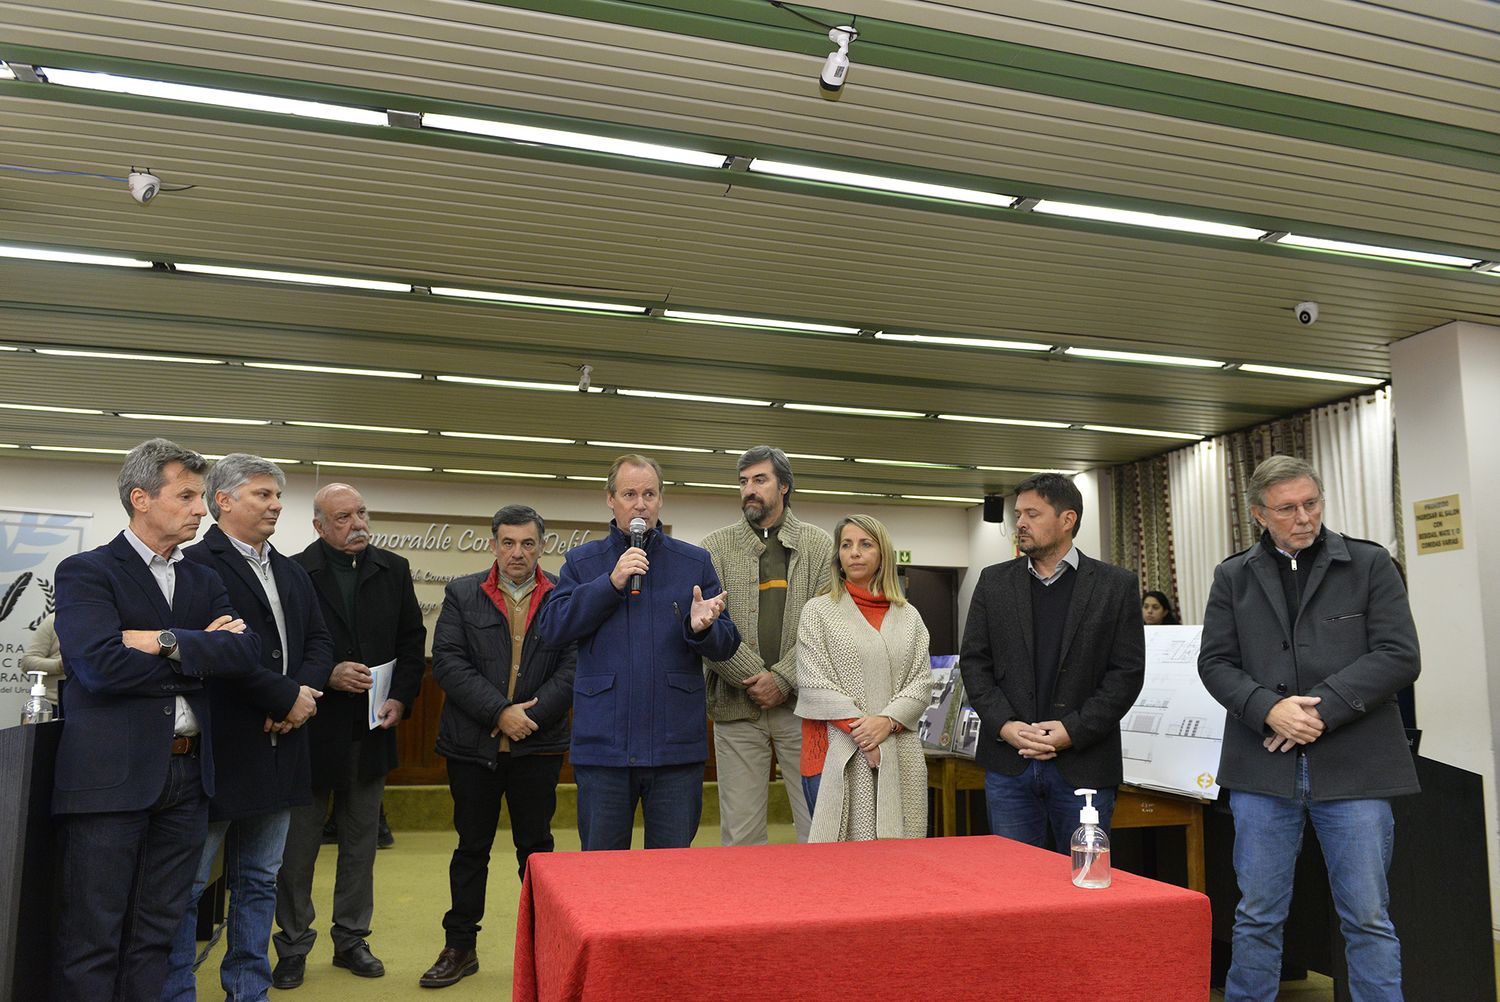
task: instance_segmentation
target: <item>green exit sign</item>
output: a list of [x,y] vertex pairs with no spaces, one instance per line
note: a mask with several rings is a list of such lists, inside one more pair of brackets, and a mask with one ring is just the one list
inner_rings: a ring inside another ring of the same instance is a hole
[[912,560],[911,550],[898,550],[898,564],[910,564]]

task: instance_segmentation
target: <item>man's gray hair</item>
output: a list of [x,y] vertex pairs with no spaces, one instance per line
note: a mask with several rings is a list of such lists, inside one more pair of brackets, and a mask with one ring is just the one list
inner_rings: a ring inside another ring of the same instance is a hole
[[536,524],[539,538],[545,538],[546,531],[543,517],[532,507],[519,504],[513,504],[500,508],[492,518],[492,536],[497,536],[501,525],[517,525]]
[[1312,479],[1318,489],[1320,495],[1324,494],[1324,484],[1316,469],[1308,462],[1299,458],[1278,454],[1267,458],[1256,467],[1247,483],[1246,496],[1249,505],[1263,508],[1265,492],[1277,484],[1305,477]]
[[221,517],[220,508],[216,501],[216,494],[222,491],[237,500],[240,489],[252,479],[261,476],[272,476],[279,489],[285,489],[285,474],[275,463],[260,457],[243,453],[231,453],[216,462],[207,475],[205,485],[206,505],[216,521]]
[[758,445],[747,450],[740,456],[737,465],[737,472],[743,472],[747,467],[769,461],[779,484],[785,487],[784,503],[789,507],[792,501],[794,477],[790,462],[782,449],[768,445]]
[[166,480],[163,470],[172,462],[180,463],[189,473],[202,474],[208,469],[208,461],[201,455],[163,438],[155,438],[139,444],[129,452],[117,478],[118,494],[127,515],[134,516],[135,512],[131,502],[133,489],[140,488],[153,498],[159,494]]
[[614,461],[608,473],[606,480],[606,491],[611,495],[615,494],[617,476],[620,469],[625,466],[652,469],[657,477],[659,493],[664,494],[664,479],[661,466],[655,459],[639,454],[632,453],[619,456]]

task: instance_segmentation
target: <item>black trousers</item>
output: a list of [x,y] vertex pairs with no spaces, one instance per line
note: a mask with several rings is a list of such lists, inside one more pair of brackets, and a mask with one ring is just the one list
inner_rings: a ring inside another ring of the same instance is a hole
[[535,852],[551,852],[555,846],[550,826],[556,807],[556,790],[562,762],[562,754],[539,754],[516,756],[501,752],[495,769],[469,762],[450,760],[446,763],[454,806],[454,826],[460,839],[450,864],[451,907],[443,919],[447,946],[468,950],[475,946],[484,910],[490,855],[498,827],[502,797],[507,805],[520,876],[524,876],[526,861]]

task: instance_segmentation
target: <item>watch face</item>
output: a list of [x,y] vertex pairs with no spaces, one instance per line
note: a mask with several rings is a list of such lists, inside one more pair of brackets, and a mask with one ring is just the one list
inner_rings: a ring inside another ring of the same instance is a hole
[[163,631],[158,634],[158,642],[161,647],[166,650],[174,649],[177,645],[177,639],[172,631]]

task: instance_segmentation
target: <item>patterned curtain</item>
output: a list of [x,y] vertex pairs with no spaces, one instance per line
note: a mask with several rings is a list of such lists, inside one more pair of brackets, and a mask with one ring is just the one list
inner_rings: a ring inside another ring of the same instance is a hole
[[1170,597],[1174,608],[1180,607],[1176,584],[1169,485],[1169,464],[1165,455],[1111,468],[1112,488],[1111,495],[1112,505],[1111,562],[1134,571],[1139,577],[1143,590],[1160,590]]
[[1260,529],[1250,514],[1245,494],[1248,481],[1256,466],[1271,455],[1284,454],[1311,461],[1310,426],[1310,412],[1302,412],[1224,436],[1227,446],[1226,471],[1231,529],[1231,552],[1237,552],[1251,546],[1260,537]]

